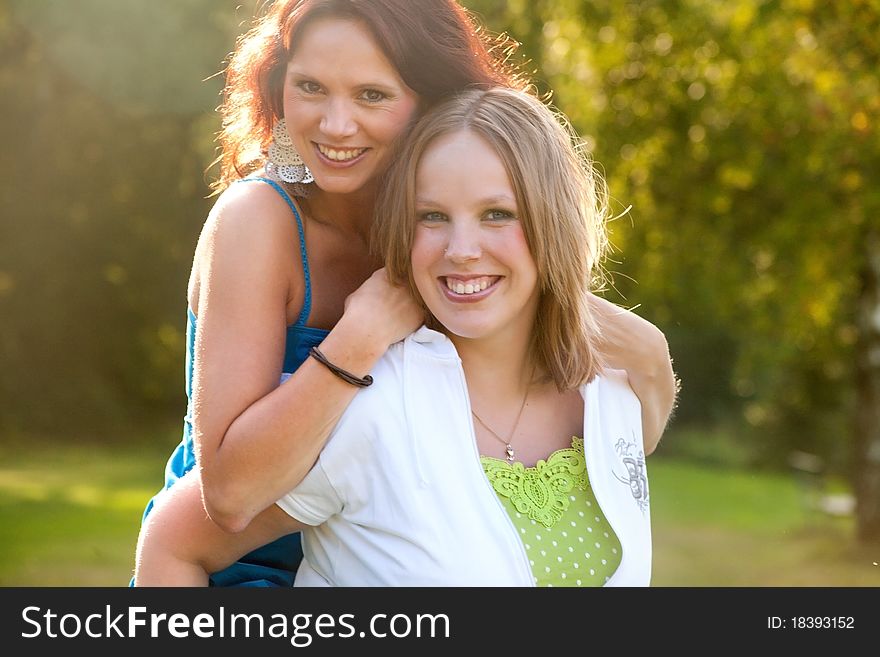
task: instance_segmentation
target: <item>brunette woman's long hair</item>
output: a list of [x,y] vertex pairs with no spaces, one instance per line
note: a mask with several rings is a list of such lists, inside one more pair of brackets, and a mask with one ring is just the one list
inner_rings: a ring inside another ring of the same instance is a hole
[[221,111],[223,120],[219,140],[222,151],[215,163],[220,165],[219,179],[212,185],[216,193],[263,166],[273,126],[283,115],[283,88],[287,65],[296,49],[302,31],[314,19],[332,17],[356,21],[368,29],[403,81],[419,96],[421,109],[425,111],[440,101],[466,89],[500,86],[523,89],[529,85],[526,77],[510,60],[518,44],[505,35],[492,35],[482,28],[472,15],[454,0],[277,0],[266,5],[264,13],[256,17],[252,28],[239,38],[226,68],[226,84]]

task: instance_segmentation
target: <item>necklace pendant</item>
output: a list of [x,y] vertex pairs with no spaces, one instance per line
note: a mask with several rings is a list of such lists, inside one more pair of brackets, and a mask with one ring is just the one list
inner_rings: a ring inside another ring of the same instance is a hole
[[515,458],[515,454],[512,445],[508,443],[506,447],[507,458],[506,459],[508,463],[513,464]]

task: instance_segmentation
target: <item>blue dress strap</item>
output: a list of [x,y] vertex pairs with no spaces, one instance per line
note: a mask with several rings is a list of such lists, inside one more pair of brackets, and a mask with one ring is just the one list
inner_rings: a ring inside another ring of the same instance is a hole
[[310,314],[312,299],[311,290],[310,271],[308,262],[303,222],[295,204],[287,192],[275,181],[271,179],[262,177],[248,177],[235,182],[242,182],[257,181],[264,182],[272,187],[281,195],[292,211],[296,220],[300,245],[300,253],[304,275],[305,289],[303,306],[298,318],[293,326],[299,327],[304,326]]

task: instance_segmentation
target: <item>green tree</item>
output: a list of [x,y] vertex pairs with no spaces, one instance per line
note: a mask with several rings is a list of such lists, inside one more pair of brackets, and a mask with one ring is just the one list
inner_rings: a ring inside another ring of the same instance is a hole
[[0,431],[81,435],[150,420],[159,412],[183,415],[182,363],[186,281],[196,237],[209,207],[204,171],[213,156],[213,135],[220,121],[211,111],[219,102],[220,79],[202,82],[220,69],[238,31],[232,4],[201,0],[172,3],[84,0],[73,3],[0,0],[0,124],[2,131],[0,194],[0,363]]
[[685,387],[679,419],[711,421],[738,408],[752,431],[755,451],[764,462],[782,464],[792,448],[814,450],[839,468],[854,465],[861,537],[880,539],[880,374],[876,245],[880,196],[869,172],[878,170],[878,2],[823,3],[804,0],[711,2],[707,0],[537,0],[506,3],[490,1],[468,3],[499,28],[528,43],[528,55],[605,170],[613,196],[634,207],[630,219],[612,223],[613,240],[621,249],[616,287],[666,330]]

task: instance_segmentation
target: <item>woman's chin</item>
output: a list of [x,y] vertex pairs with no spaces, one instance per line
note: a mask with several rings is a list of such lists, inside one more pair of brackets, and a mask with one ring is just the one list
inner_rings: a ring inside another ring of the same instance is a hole
[[375,188],[377,181],[373,168],[367,166],[369,161],[362,161],[354,166],[347,168],[339,168],[324,166],[319,162],[311,169],[316,184],[324,193],[343,195],[368,191]]
[[470,323],[456,322],[452,321],[443,324],[446,333],[452,340],[461,339],[470,341],[483,339],[491,336],[494,332],[491,327]]

